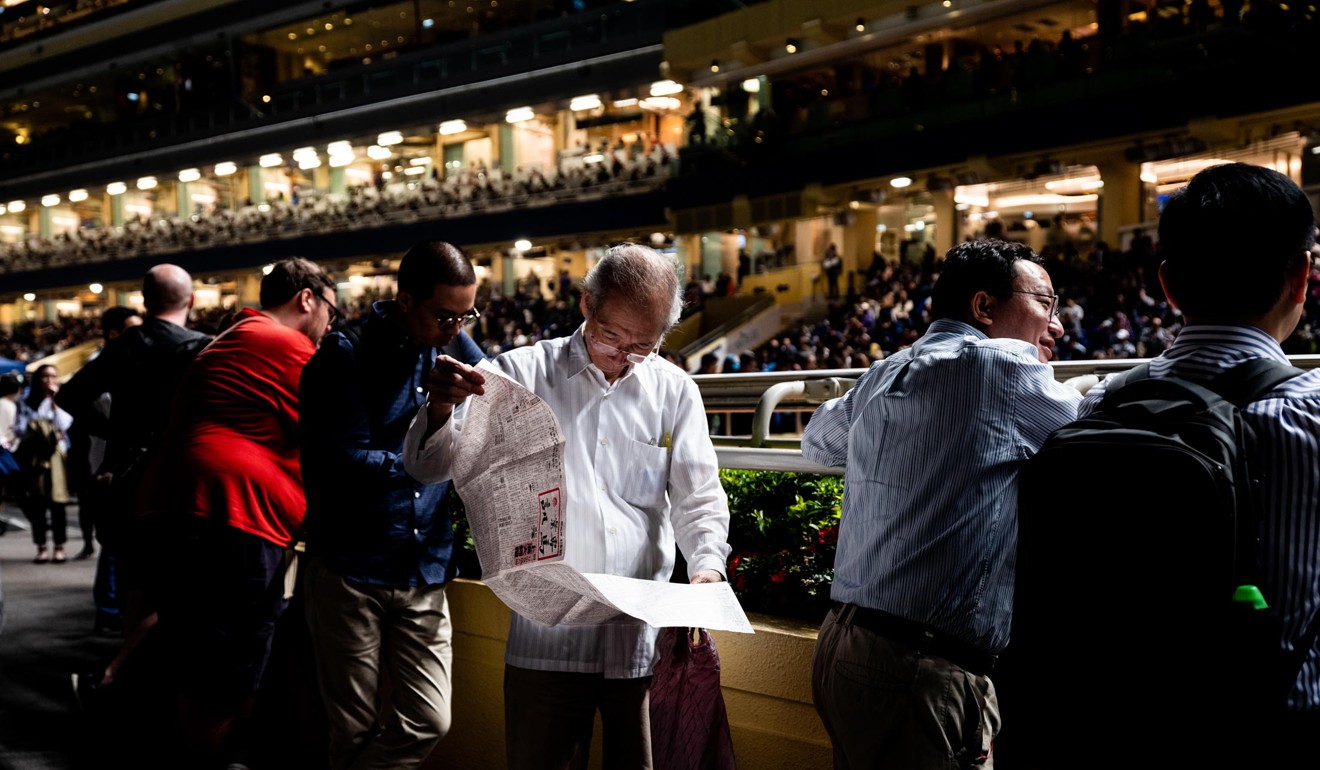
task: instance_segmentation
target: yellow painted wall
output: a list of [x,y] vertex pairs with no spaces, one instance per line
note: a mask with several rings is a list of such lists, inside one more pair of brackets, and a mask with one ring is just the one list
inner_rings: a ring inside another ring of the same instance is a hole
[[[723,690],[738,766],[755,770],[825,770],[832,766],[828,738],[811,702],[810,661],[817,629],[805,624],[760,616],[751,616],[756,635],[713,633],[721,657]],[[493,770],[504,767],[503,660],[510,611],[482,583],[459,579],[448,590],[455,631],[454,646],[453,724],[450,732],[424,764],[423,770]],[[595,770],[601,768],[598,724],[591,766]]]
[[[815,292],[822,297],[825,291],[825,284],[818,261],[803,264],[796,264],[748,276],[739,287],[738,296],[754,294],[757,287],[764,287],[766,293],[780,303],[799,303],[813,297],[813,276],[817,276]],[[787,286],[782,292],[780,286]]]

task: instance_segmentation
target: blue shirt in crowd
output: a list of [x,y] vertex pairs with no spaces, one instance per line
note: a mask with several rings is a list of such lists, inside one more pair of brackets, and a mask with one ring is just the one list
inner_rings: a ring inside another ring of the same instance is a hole
[[[404,588],[447,582],[456,575],[451,559],[453,540],[450,512],[445,504],[449,483],[421,484],[406,473],[402,461],[403,437],[426,396],[426,380],[438,351],[414,344],[390,316],[399,311],[394,301],[377,302],[363,324],[353,331],[328,334],[304,370],[300,385],[301,462],[308,509],[306,520],[308,550],[342,578],[363,583]],[[466,333],[460,333],[445,352],[473,365],[485,357]]]
[[951,319],[936,320],[914,346],[872,365],[848,393],[823,405],[813,416],[802,438],[803,456],[826,466],[847,465],[832,599],[880,610],[933,627],[993,654],[1007,644],[1011,619],[1016,547],[1018,474],[1024,461],[1037,451],[1050,432],[1074,419],[1081,395],[1075,388],[1055,382],[1052,368],[1039,362],[1035,344],[1015,339],[989,339],[974,327]]

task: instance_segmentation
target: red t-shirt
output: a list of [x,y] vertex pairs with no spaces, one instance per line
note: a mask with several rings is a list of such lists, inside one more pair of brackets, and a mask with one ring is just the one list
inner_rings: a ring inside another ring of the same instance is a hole
[[244,309],[235,325],[200,353],[182,381],[161,450],[143,485],[146,512],[189,513],[219,521],[288,548],[295,542],[306,510],[299,456],[298,421],[298,388],[301,371],[316,349],[305,334],[284,326],[259,312]]

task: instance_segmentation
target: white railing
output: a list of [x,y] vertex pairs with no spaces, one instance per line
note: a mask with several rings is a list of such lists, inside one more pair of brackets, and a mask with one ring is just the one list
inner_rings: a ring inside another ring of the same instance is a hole
[[[846,369],[693,376],[701,392],[707,414],[725,414],[725,423],[732,414],[753,414],[751,435],[712,435],[722,468],[818,473],[840,475],[843,469],[820,466],[803,458],[800,449],[800,424],[796,433],[770,436],[771,417],[775,412],[797,414],[813,412],[822,402],[844,394],[866,370]],[[1057,381],[1070,382],[1084,390],[1104,375],[1128,370],[1146,359],[1105,359],[1052,363]],[[1320,367],[1320,355],[1289,356],[1292,366],[1307,370]]]

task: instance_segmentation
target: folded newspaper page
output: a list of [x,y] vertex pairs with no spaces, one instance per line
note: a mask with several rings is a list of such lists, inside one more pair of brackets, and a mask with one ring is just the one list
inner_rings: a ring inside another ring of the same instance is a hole
[[625,623],[641,621],[657,627],[678,626],[751,633],[752,629],[728,582],[687,585],[600,574],[582,574],[564,562],[565,529],[572,526],[572,513],[563,510],[563,433],[551,409],[541,398],[484,363],[485,396],[469,398],[457,437],[453,463],[453,480],[463,498],[486,585],[507,605],[525,618],[547,625]]

